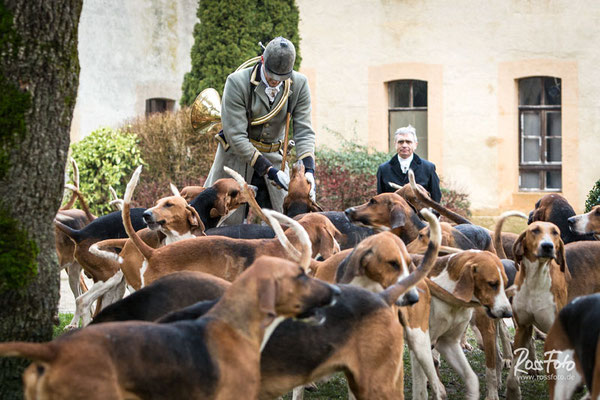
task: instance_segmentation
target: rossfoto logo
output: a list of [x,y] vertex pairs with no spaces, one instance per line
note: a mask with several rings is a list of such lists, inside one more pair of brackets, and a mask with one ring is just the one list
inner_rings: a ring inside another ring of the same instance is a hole
[[[537,360],[533,361],[529,359],[529,350],[526,348],[519,348],[514,350],[514,354],[517,358],[515,362],[514,374],[527,374],[531,372],[535,375],[538,373],[545,373],[545,376],[538,376],[537,379],[546,380],[555,380],[562,379],[563,375],[550,374],[550,366],[554,367],[554,371],[569,372],[573,371],[575,367],[575,363],[570,354],[566,352],[555,350],[545,351],[543,360]],[[567,374],[564,378],[569,379],[573,379],[572,375]]]

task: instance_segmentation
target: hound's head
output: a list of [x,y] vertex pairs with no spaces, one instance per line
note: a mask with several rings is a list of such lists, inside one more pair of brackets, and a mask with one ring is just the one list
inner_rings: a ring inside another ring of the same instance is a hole
[[[409,253],[414,254],[423,254],[426,250],[430,240],[430,230],[429,225],[419,231],[417,238],[412,241],[407,245],[407,249]],[[452,231],[452,227],[449,223],[441,222],[440,226],[442,230],[442,246],[448,246],[453,244]]]
[[549,222],[538,221],[528,225],[526,230],[521,233],[513,245],[513,251],[515,258],[517,269],[523,258],[533,263],[539,260],[543,262],[553,258],[560,265],[561,271],[565,272],[566,268],[566,262],[563,242],[560,236],[560,231],[557,226]]
[[312,246],[312,258],[315,258],[319,253],[325,260],[340,251],[340,247],[339,242],[343,239],[343,235],[341,233],[325,215],[317,213],[309,213],[302,216],[298,221],[306,231],[308,233]]
[[305,167],[302,161],[298,161],[293,166],[289,186],[288,193],[284,200],[283,207],[283,213],[293,218],[300,214],[314,212],[323,211],[321,207],[316,204],[310,197],[310,192],[311,186],[305,175]]
[[[292,317],[302,319],[309,318],[319,314],[319,309],[325,306],[332,305],[340,293],[340,289],[323,281],[309,277],[299,264],[279,258],[263,256],[257,259],[250,267],[239,276],[228,291],[236,291],[239,285],[249,290],[256,290],[256,298],[258,302],[258,310],[262,316],[262,324],[265,328],[278,317],[288,318]],[[234,292],[233,296],[239,297]]]
[[[359,243],[340,265],[337,271],[336,281],[340,283],[348,283],[375,292],[380,292],[404,278],[410,274],[411,258],[402,240],[390,232],[382,232],[375,235],[368,237]],[[420,299],[416,288],[412,288],[397,299],[396,304],[401,306],[414,304]]]
[[600,240],[600,205],[598,205],[593,207],[591,211],[585,214],[577,215],[569,218],[568,220],[571,231],[577,234],[593,234],[597,240]]
[[401,229],[408,223],[412,215],[415,215],[414,211],[402,197],[394,193],[382,193],[371,198],[368,202],[358,206],[346,209],[345,212],[350,221],[356,224],[369,227],[380,230]]
[[500,259],[494,254],[488,251],[468,250],[448,257],[448,264],[455,264],[453,268],[449,268],[448,279],[452,281],[454,288],[453,293],[455,297],[466,302],[477,301],[485,308],[488,315],[492,318],[507,318],[512,316],[512,308],[505,293],[505,286],[508,280]]
[[[565,212],[561,210],[572,210],[572,208],[566,199],[562,195],[553,193],[544,196],[536,202],[533,210],[529,213],[528,224],[538,221],[551,221],[555,218],[554,215],[559,212]],[[572,211],[572,215],[574,215],[574,211]]]
[[[247,203],[247,195],[236,181],[232,178],[223,178],[218,180],[210,187],[216,191],[216,198],[214,202],[213,207],[210,211],[210,216],[213,218],[226,216],[243,204]],[[256,191],[256,187],[249,185],[254,191]]]
[[170,235],[183,236],[204,231],[204,226],[196,210],[188,204],[186,200],[180,196],[168,196],[157,201],[155,206],[146,210],[143,214],[143,219],[151,230],[159,230],[168,236]]

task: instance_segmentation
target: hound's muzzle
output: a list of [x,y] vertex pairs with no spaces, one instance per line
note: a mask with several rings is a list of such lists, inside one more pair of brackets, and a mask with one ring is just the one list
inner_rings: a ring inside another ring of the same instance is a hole
[[395,303],[398,306],[409,306],[414,304],[418,302],[419,300],[419,296],[418,292],[416,288],[412,288],[407,292],[403,295],[399,297]]
[[150,210],[146,210],[143,214],[143,219],[146,224],[147,224],[148,228],[152,230],[156,230],[160,228],[160,226],[166,221],[156,221],[153,212]]
[[537,255],[538,258],[555,258],[555,247],[553,243],[549,241],[543,241],[539,244],[538,248]]

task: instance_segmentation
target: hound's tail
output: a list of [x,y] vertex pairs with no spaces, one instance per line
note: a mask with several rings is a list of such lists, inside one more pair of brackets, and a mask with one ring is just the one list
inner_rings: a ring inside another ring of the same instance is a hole
[[142,166],[139,166],[134,172],[130,181],[127,185],[124,197],[124,200],[122,212],[122,218],[125,230],[142,255],[148,260],[150,260],[155,250],[146,244],[135,231],[132,225],[130,213],[131,201],[133,193],[139,181],[139,177],[141,173]]
[[460,215],[452,211],[438,203],[422,193],[417,186],[414,175],[414,173],[411,168],[408,173],[409,181],[410,185],[418,199],[425,204],[430,207],[437,211],[442,215],[454,222],[458,224],[472,224],[472,222]]
[[441,242],[441,228],[438,220],[428,209],[422,209],[421,213],[430,225],[430,240],[425,254],[418,268],[407,277],[394,284],[381,293],[382,298],[390,306],[395,303],[398,298],[421,280],[426,277],[433,267],[435,263],[439,250]]
[[[77,164],[75,160],[71,157],[70,159],[73,170],[73,185],[77,188],[79,188],[79,172]],[[65,205],[60,208],[60,210],[64,210],[71,209],[77,199],[76,193],[72,193],[70,199]],[[65,181],[69,179],[67,177],[65,174]]]
[[7,357],[18,357],[25,358],[37,361],[50,362],[56,358],[57,352],[54,346],[49,343],[10,342],[7,342],[5,343],[0,343],[0,356]]
[[77,186],[66,184],[65,187],[66,188],[72,191],[74,195],[79,201],[82,209],[85,213],[89,221],[92,221],[96,219],[96,215],[95,217],[91,212],[87,203],[83,195]]
[[81,240],[81,231],[72,228],[60,221],[58,217],[54,219],[54,223],[56,227],[70,238],[76,243],[79,243]]
[[90,253],[102,258],[109,259],[122,263],[122,258],[116,253],[106,249],[115,249],[113,248],[122,249],[124,246],[128,239],[124,238],[119,239],[109,239],[94,243],[89,249]]
[[117,194],[115,190],[112,186],[109,186],[109,190],[113,199],[108,204],[112,206],[118,210],[122,210],[123,206],[123,199],[120,199],[117,195]]
[[496,223],[493,235],[493,243],[497,254],[500,259],[506,259],[507,257],[505,253],[501,238],[502,228],[504,222],[507,218],[515,216],[522,218],[526,220],[529,218],[524,213],[517,211],[507,211],[500,216]]
[[[270,210],[263,210],[264,214],[269,221],[269,224],[273,229],[277,238],[293,260],[301,265],[304,270],[308,271],[310,264],[312,253],[312,245],[307,232],[298,222],[280,213]],[[281,228],[280,222],[286,225],[290,226],[291,230],[296,234],[300,245],[300,251],[293,246]]]

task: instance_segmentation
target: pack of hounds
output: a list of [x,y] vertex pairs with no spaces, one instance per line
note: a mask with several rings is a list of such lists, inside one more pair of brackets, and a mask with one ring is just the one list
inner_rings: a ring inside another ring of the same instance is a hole
[[[410,352],[413,399],[446,399],[446,390],[438,371],[441,356],[463,381],[463,398],[518,399],[524,375],[545,375],[551,399],[568,399],[585,389],[589,398],[600,400],[600,205],[579,216],[565,198],[556,193],[542,196],[528,216],[516,211],[503,213],[493,231],[474,224],[430,199],[425,190],[413,181],[393,193],[383,193],[344,211],[325,211],[311,200],[302,162],[293,167],[283,214],[260,208],[254,199],[255,190],[233,171],[210,187],[186,187],[180,192],[171,184],[172,196],[164,197],[149,209],[131,207],[141,168],[134,171],[123,198],[112,201],[119,210],[97,218],[91,214],[74,178],[71,201],[55,216],[56,249],[60,266],[67,269],[70,288],[76,299],[76,312],[65,333],[49,343],[0,342],[0,356],[32,359],[22,377],[26,399],[275,399],[292,391],[293,400],[303,398],[305,387],[319,383],[339,371],[345,375],[350,399],[404,399],[404,343]],[[464,337],[469,326],[485,355],[485,376],[480,380],[464,354],[472,349]],[[256,223],[221,227],[221,223],[238,207],[249,207]],[[519,234],[501,231],[507,218],[528,218],[527,228]],[[536,360],[535,341],[544,341],[544,359]],[[506,393],[499,393],[505,368]],[[82,273],[94,281],[88,289]],[[82,210],[71,208],[77,198]],[[514,338],[506,325],[514,326]]]

